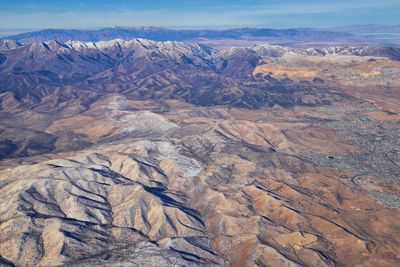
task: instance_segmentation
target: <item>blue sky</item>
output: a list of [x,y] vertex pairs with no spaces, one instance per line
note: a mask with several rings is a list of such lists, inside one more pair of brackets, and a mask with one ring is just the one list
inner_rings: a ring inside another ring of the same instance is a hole
[[0,0],[0,29],[29,29],[52,28],[96,28],[108,26],[156,26],[190,28],[197,27],[213,28],[242,27],[272,27],[281,28],[304,27],[326,27],[371,24],[400,24],[400,0],[322,0],[318,1],[308,0],[239,0],[160,0],[156,1],[118,0],[80,0],[76,1],[38,0]]

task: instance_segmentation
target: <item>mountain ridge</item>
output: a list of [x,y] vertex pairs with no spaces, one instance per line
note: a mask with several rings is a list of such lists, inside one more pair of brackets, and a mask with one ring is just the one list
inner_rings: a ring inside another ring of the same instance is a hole
[[[310,85],[295,85],[290,80],[282,82],[275,79],[261,82],[254,75],[253,71],[265,59],[281,58],[286,56],[329,57],[345,56],[362,58],[373,57],[390,58],[394,60],[400,60],[400,49],[393,47],[371,46],[339,46],[327,48],[313,48],[301,49],[265,44],[219,51],[205,45],[191,42],[165,41],[165,42],[142,39],[125,40],[117,39],[116,40],[93,42],[72,41],[64,43],[55,40],[44,42],[39,41],[24,45],[16,41],[0,40],[0,78],[1,92],[13,91],[20,99],[30,96],[34,98],[28,101],[40,102],[42,97],[60,91],[60,87],[74,86],[73,91],[87,90],[99,93],[114,91],[141,98],[162,98],[177,97],[193,103],[209,105],[233,103],[245,106],[258,106],[276,101],[284,105],[304,102],[297,100],[285,100],[267,95],[280,87],[284,91],[291,92],[297,87],[306,87]],[[261,88],[267,85],[270,91],[266,91]],[[207,94],[216,95],[210,99]],[[255,89],[254,95],[248,93]],[[289,99],[296,96],[290,95]]]
[[274,37],[294,39],[314,38],[317,37],[332,40],[340,38],[348,38],[354,36],[348,33],[306,28],[281,29],[263,28],[238,28],[222,30],[200,29],[201,30],[191,29],[170,29],[158,27],[111,27],[94,30],[60,29],[48,29],[31,32],[23,33],[2,38],[3,39],[10,39],[28,43],[35,41],[46,41],[52,39],[63,42],[71,40],[92,41],[110,40],[118,38],[126,39],[139,38],[158,40],[159,41],[174,40],[178,41],[193,40],[201,38],[225,38],[238,39],[252,37]]

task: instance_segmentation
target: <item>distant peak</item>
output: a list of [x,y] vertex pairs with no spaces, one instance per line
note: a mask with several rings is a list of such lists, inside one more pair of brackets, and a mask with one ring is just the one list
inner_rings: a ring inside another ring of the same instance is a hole
[[146,31],[157,30],[162,30],[166,28],[154,26],[141,26],[137,27],[125,26],[121,26],[115,25],[109,28],[103,28],[99,30],[106,29],[115,29],[132,30],[142,30]]

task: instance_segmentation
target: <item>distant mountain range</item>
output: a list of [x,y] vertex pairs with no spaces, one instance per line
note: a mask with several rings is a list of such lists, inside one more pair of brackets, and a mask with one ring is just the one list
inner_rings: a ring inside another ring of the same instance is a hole
[[396,34],[400,34],[400,24],[398,25],[358,25],[354,26],[340,27],[333,28],[330,30],[336,31],[347,32],[357,34],[372,34],[370,33],[377,34],[382,34],[387,33]]
[[169,29],[157,27],[140,27],[136,28],[128,27],[112,27],[94,30],[58,29],[48,29],[9,36],[6,38],[26,43],[30,43],[36,41],[41,41],[56,40],[62,42],[71,40],[88,41],[101,41],[119,39],[130,40],[136,38],[141,38],[159,41],[165,41],[169,40],[178,41],[183,41],[199,39],[233,39],[256,38],[277,38],[295,40],[328,40],[333,41],[337,40],[350,39],[354,38],[354,35],[346,32],[314,29],[309,28],[287,29],[247,28],[228,29],[224,30],[191,29],[183,30]]

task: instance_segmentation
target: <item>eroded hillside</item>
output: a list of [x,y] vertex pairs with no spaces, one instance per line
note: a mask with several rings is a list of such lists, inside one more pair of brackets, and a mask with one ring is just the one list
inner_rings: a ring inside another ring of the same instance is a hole
[[[396,107],[398,93],[397,63],[393,51],[374,48],[313,50],[266,46],[239,48],[221,52],[199,45],[171,42],[156,42],[144,40],[118,41],[100,43],[35,43],[28,45],[10,42],[3,44],[1,53],[4,59],[0,66],[0,204],[0,264],[7,266],[359,266],[396,266],[399,261],[400,178],[400,123]],[[352,87],[350,70],[363,77],[358,87]]]

